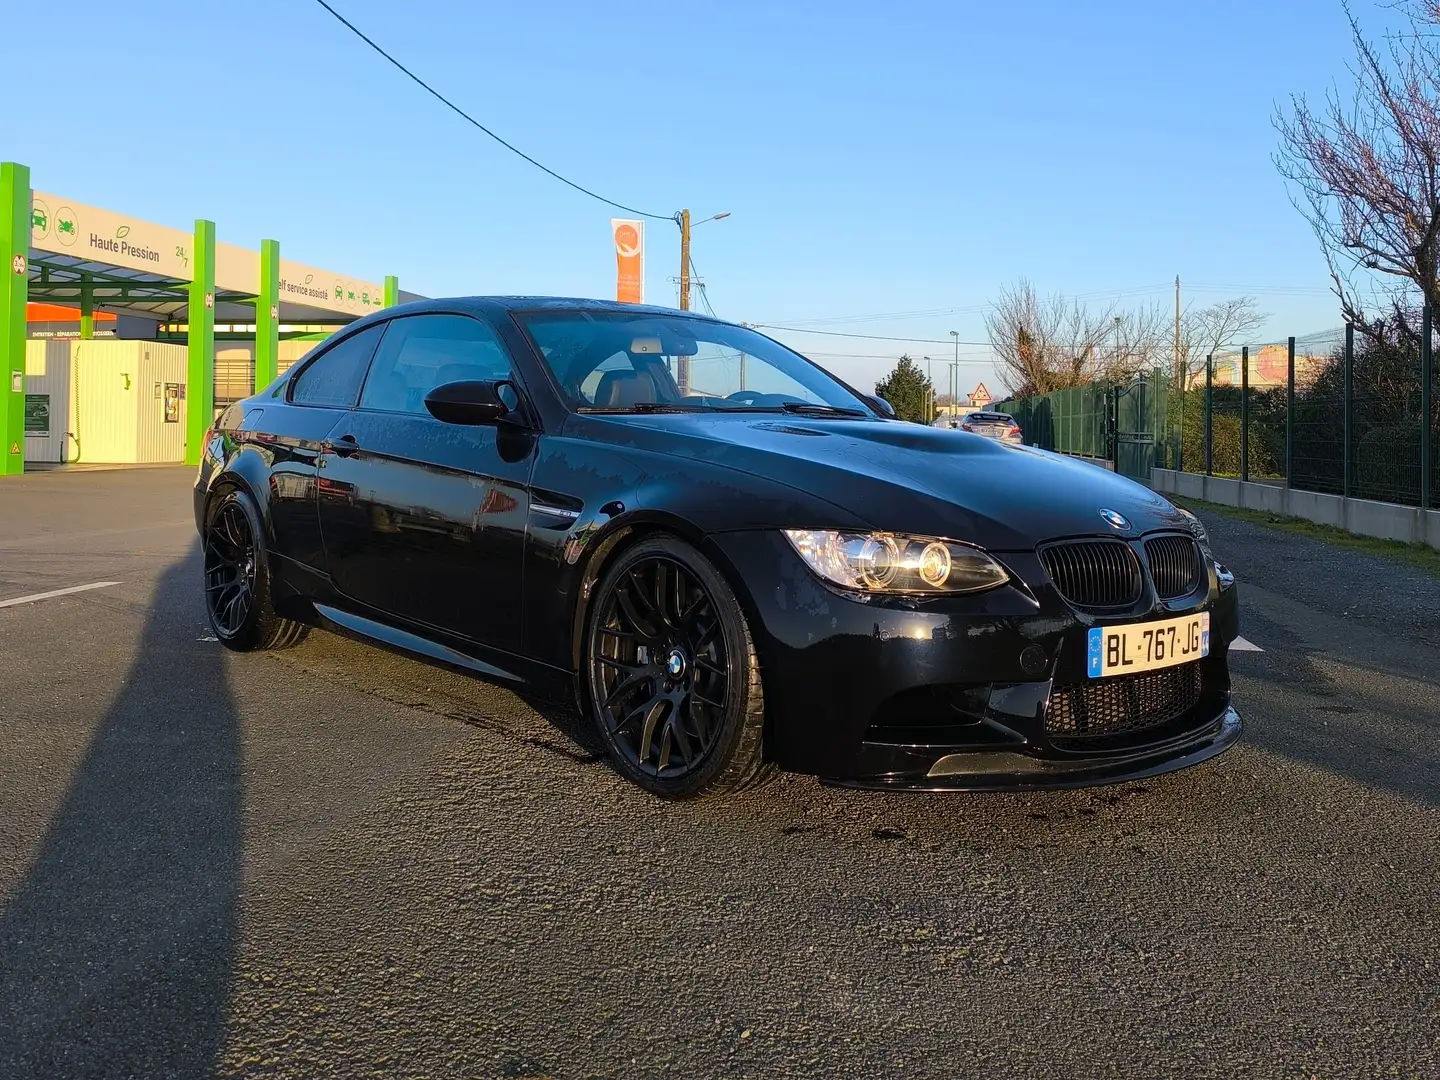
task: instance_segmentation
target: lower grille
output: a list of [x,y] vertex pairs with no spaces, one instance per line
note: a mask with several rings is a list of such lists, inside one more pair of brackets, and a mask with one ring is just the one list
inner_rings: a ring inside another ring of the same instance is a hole
[[1054,688],[1047,703],[1045,723],[1046,734],[1064,740],[1098,738],[1137,732],[1162,726],[1179,718],[1199,702],[1202,691],[1202,679],[1199,661],[1148,673],[1091,680]]
[[1137,602],[1141,594],[1142,580],[1139,562],[1130,545],[1117,540],[1059,542],[1044,548],[1039,553],[1042,564],[1061,595],[1077,608],[1110,609],[1127,607]]

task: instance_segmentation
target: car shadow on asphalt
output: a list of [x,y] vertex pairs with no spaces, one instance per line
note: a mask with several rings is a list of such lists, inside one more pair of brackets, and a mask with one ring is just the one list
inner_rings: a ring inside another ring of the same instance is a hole
[[[1263,657],[1232,659],[1232,672],[1240,679],[1235,704],[1246,721],[1245,741],[1294,761],[1319,768],[1375,791],[1387,791],[1432,807],[1440,804],[1440,707],[1422,711],[1380,694],[1388,678],[1416,679],[1412,673],[1398,673],[1385,666],[1347,661],[1347,670],[1374,678],[1369,694],[1358,693],[1354,686],[1339,684],[1316,660],[1316,653],[1300,648],[1273,651]],[[1262,698],[1245,681],[1263,692]]]
[[242,764],[238,714],[218,647],[196,641],[204,617],[198,602],[199,556],[195,551],[161,575],[132,667],[97,728],[35,860],[0,919],[0,1076],[108,1076],[185,1078],[213,1076],[225,1031],[234,966],[242,845]]

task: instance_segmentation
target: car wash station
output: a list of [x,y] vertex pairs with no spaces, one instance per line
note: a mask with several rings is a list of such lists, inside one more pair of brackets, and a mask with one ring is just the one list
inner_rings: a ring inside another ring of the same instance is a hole
[[266,385],[336,328],[402,299],[394,276],[379,283],[281,258],[280,242],[261,239],[257,249],[218,242],[215,223],[197,219],[190,231],[139,220],[32,187],[28,167],[0,162],[0,240],[6,268],[0,306],[0,475],[23,473],[27,465],[198,463],[203,434],[222,408]]

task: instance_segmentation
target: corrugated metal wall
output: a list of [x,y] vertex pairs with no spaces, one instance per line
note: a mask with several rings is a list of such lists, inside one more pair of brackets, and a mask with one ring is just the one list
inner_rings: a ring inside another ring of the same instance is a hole
[[308,340],[292,340],[280,342],[277,358],[277,374],[282,374],[322,343]]
[[218,409],[253,395],[254,349],[253,343],[234,343],[226,342],[218,345],[216,350],[214,402]]
[[[66,461],[67,433],[70,429],[71,374],[69,342],[59,340],[28,340],[26,344],[26,430],[24,456],[27,461],[59,463]],[[48,413],[47,433],[43,435],[28,433],[33,421],[37,420],[42,408]]]
[[188,397],[173,401],[173,393],[184,388],[187,372],[187,349],[183,345],[141,341],[138,345],[141,380],[136,429],[135,462],[140,463],[180,462],[184,461],[185,420]]
[[89,463],[128,463],[134,461],[137,411],[136,402],[140,392],[139,343],[118,340],[69,341],[74,369],[74,382],[78,388],[74,418],[71,460]]
[[[254,344],[245,342],[225,342],[217,346],[215,374],[215,404],[219,409],[254,394]],[[279,342],[277,356],[277,374],[282,374],[317,346],[317,342],[305,340],[286,340]]]

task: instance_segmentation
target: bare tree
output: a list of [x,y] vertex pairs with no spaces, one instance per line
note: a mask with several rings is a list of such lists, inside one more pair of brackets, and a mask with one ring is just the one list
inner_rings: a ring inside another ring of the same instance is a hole
[[1356,56],[1349,68],[1356,84],[1348,100],[1332,89],[1323,105],[1313,106],[1302,96],[1292,97],[1290,112],[1275,116],[1281,145],[1274,161],[1290,185],[1292,200],[1311,224],[1321,244],[1344,315],[1364,332],[1369,325],[1365,309],[1385,311],[1405,305],[1415,290],[1440,311],[1440,284],[1437,280],[1440,240],[1440,39],[1434,30],[1440,19],[1438,0],[1401,0],[1411,22],[1382,48],[1368,39],[1346,4]]
[[1118,381],[1124,381],[1166,366],[1171,352],[1172,322],[1162,304],[1155,303],[1144,307],[1114,312],[1112,316],[1112,339],[1102,351],[1096,372],[1097,377]]
[[1042,299],[1028,280],[1022,278],[1013,286],[1006,286],[985,320],[991,344],[998,355],[1001,378],[1011,395],[1038,394],[1082,384],[1100,375],[1104,366],[1103,351],[1112,331],[1114,307],[1097,312],[1057,294]]
[[1269,313],[1260,310],[1255,297],[1244,296],[1224,300],[1202,307],[1188,306],[1181,315],[1178,360],[1175,371],[1175,385],[1180,388],[1187,386],[1192,376],[1204,369],[1206,357],[1230,349],[1251,339],[1269,319]]

